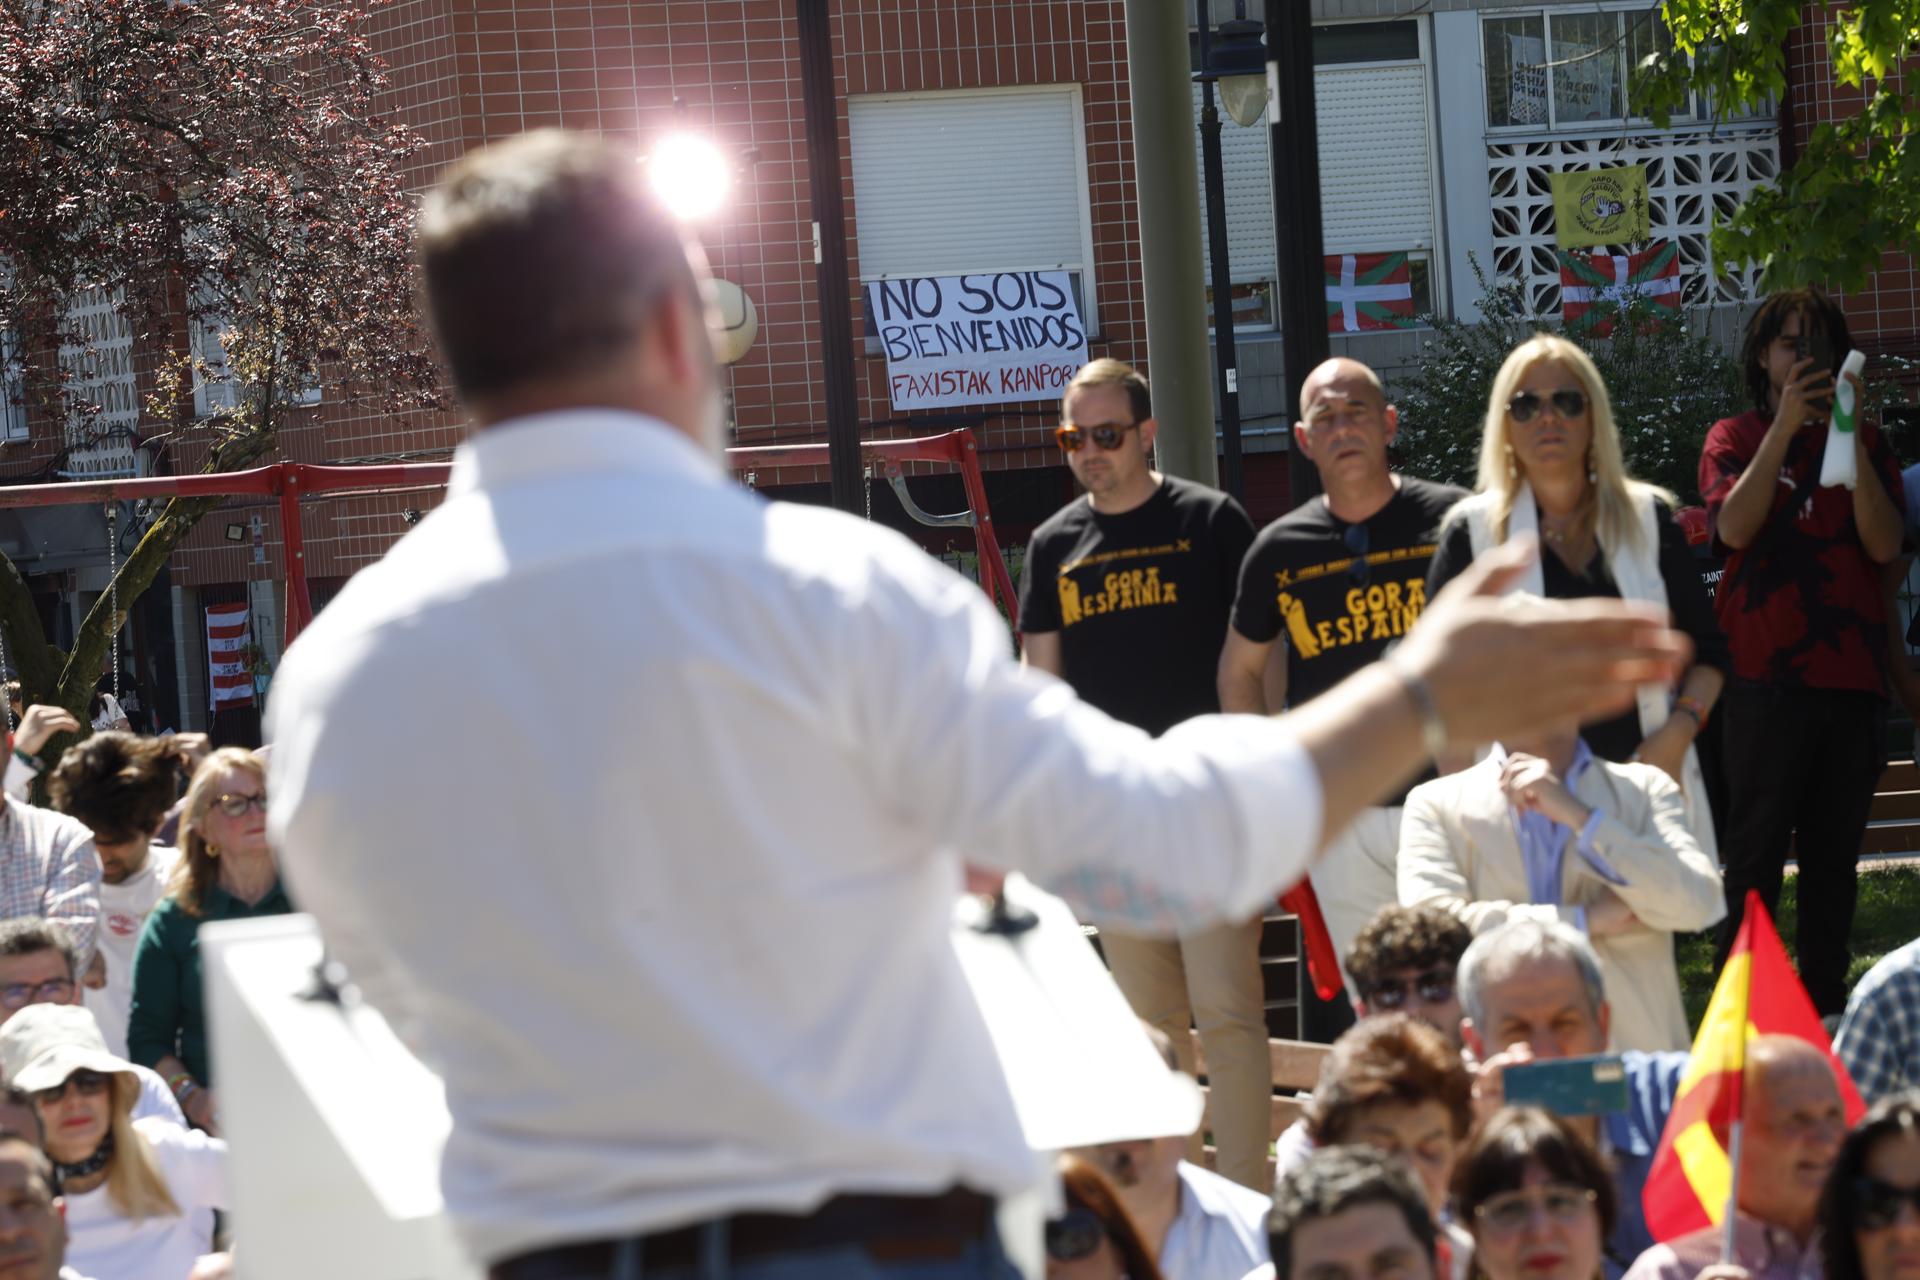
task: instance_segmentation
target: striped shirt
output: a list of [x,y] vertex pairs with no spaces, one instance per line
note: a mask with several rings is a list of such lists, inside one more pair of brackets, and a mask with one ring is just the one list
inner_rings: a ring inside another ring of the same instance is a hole
[[1868,1104],[1920,1082],[1920,939],[1885,955],[1860,981],[1850,997],[1833,1047]]
[[0,803],[0,920],[36,916],[59,921],[69,932],[81,969],[92,956],[100,910],[101,869],[90,829],[72,817],[25,804],[8,795]]

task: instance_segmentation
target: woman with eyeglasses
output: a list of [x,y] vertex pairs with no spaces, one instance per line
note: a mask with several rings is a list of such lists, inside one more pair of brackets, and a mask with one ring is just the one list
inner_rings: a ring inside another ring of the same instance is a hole
[[1581,726],[1581,736],[1595,756],[1618,763],[1636,759],[1660,768],[1683,788],[1694,835],[1710,858],[1718,847],[1693,743],[1719,698],[1730,662],[1728,647],[1675,514],[1674,495],[1628,476],[1606,388],[1592,361],[1575,343],[1540,333],[1512,350],[1494,379],[1483,433],[1476,493],[1450,512],[1425,585],[1429,599],[1480,553],[1516,535],[1538,535],[1540,560],[1518,589],[1551,598],[1613,597],[1646,601],[1666,608],[1694,643],[1694,662],[1674,690],[1643,688],[1637,705],[1608,720]]
[[1436,1221],[1444,1226],[1440,1274],[1462,1279],[1472,1242],[1446,1220],[1448,1190],[1458,1154],[1472,1124],[1472,1078],[1455,1047],[1438,1030],[1404,1012],[1366,1017],[1338,1038],[1323,1065],[1320,1081],[1307,1108],[1306,1131],[1314,1146],[1364,1145],[1402,1158],[1419,1180]]
[[1066,1200],[1065,1213],[1045,1224],[1046,1280],[1162,1280],[1162,1273],[1110,1183],[1093,1165],[1073,1155],[1062,1155],[1058,1165]]
[[1611,1234],[1617,1209],[1614,1187],[1606,1167],[1590,1145],[1562,1119],[1539,1108],[1509,1107],[1492,1114],[1473,1134],[1453,1173],[1453,1207],[1456,1220],[1469,1229],[1473,1242],[1473,1273],[1478,1280],[1598,1280],[1602,1275],[1604,1244]]
[[44,1129],[44,1147],[54,1164],[59,1193],[65,1198],[66,1265],[92,1280],[184,1280],[213,1245],[213,1210],[231,1208],[226,1144],[162,1118],[132,1118],[140,1083],[130,1064],[108,1052],[92,1014],[80,1007],[47,1004],[27,1007],[0,1028],[0,1055],[10,1086],[28,1094]]
[[283,914],[291,911],[266,834],[266,775],[261,761],[250,751],[229,747],[215,751],[199,766],[188,789],[179,837],[181,860],[167,897],[153,910],[146,923],[135,956],[128,1042],[132,1060],[158,1071],[174,1091],[190,1121],[214,1132],[217,1117],[207,1044],[201,963],[197,935],[202,922]]
[[1920,1091],[1908,1091],[1886,1097],[1874,1106],[1842,1144],[1824,1190],[1819,1212],[1820,1242],[1825,1280],[1920,1280]]

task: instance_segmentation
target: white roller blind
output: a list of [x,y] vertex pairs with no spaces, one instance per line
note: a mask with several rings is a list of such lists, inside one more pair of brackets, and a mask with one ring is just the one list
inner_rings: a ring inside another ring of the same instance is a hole
[[1057,268],[1083,272],[1091,256],[1084,213],[1087,192],[1078,91],[1067,86],[1006,93],[945,92],[903,96],[855,96],[849,102],[858,262],[862,279]]
[[1432,249],[1435,236],[1429,139],[1427,70],[1423,63],[1386,66],[1319,69],[1315,74],[1317,124],[1325,251],[1329,254]]
[[[1270,129],[1265,115],[1252,127],[1239,127],[1222,111],[1221,150],[1231,279],[1237,284],[1277,279],[1277,259],[1272,188]],[[1201,193],[1203,262],[1211,251],[1205,209],[1204,157],[1197,159],[1196,182]],[[1195,123],[1200,117],[1200,85],[1193,88]],[[1200,156],[1200,146],[1196,139],[1196,157]]]

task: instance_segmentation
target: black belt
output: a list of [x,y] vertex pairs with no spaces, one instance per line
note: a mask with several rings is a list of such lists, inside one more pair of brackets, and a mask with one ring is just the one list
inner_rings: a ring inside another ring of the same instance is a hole
[[[822,1251],[856,1245],[881,1262],[958,1258],[990,1229],[995,1207],[992,1199],[961,1187],[942,1193],[924,1196],[846,1195],[834,1197],[809,1216],[751,1213],[722,1218],[728,1257],[741,1260],[788,1252]],[[491,1266],[488,1280],[576,1280],[611,1273],[621,1238],[551,1246],[515,1256]],[[696,1265],[710,1224],[700,1223],[637,1237],[641,1260],[650,1268]]]

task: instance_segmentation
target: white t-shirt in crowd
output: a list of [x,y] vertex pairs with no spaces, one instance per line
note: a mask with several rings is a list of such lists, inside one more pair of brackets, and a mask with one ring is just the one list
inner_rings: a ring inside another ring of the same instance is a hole
[[173,847],[152,845],[145,868],[119,884],[100,883],[100,914],[95,943],[105,959],[107,986],[102,989],[84,989],[84,1004],[96,1016],[110,1053],[123,1057],[127,1054],[126,1039],[132,992],[132,969],[135,952],[146,918],[163,897],[181,854]]
[[126,713],[119,702],[112,693],[102,691],[99,713],[91,718],[91,727],[97,731],[114,729],[120,720],[126,718]]
[[198,1257],[212,1250],[212,1210],[231,1206],[227,1145],[221,1140],[156,1118],[134,1120],[134,1129],[149,1142],[168,1190],[182,1211],[180,1215],[133,1220],[123,1216],[109,1198],[106,1185],[81,1194],[65,1196],[68,1233],[67,1263],[82,1274],[107,1280],[187,1280]]

